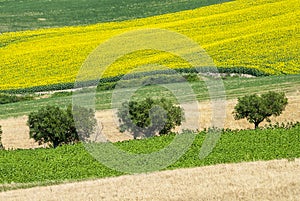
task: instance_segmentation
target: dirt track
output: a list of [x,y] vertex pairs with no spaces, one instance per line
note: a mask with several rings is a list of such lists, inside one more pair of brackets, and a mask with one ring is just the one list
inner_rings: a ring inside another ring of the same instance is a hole
[[[0,120],[0,125],[2,125],[3,132],[2,141],[5,148],[34,148],[39,146],[34,141],[29,139],[29,130],[27,124],[26,126],[27,116],[22,117],[15,118],[11,118],[4,120]],[[117,120],[114,116],[112,110],[104,110],[96,113],[97,120],[101,123],[101,130],[109,141],[113,141],[112,142],[125,140],[132,139],[132,136],[121,133],[119,131],[116,124]],[[278,122],[293,122],[300,121],[300,97],[299,92],[293,96],[289,96],[289,103],[286,109],[281,116],[275,118],[271,118],[273,123]],[[246,120],[241,120],[237,121],[233,119],[232,112],[237,100],[228,100],[226,108],[226,116],[224,124],[224,128],[239,129],[253,128],[253,125],[249,124]],[[212,111],[211,106],[209,102],[200,102],[199,107],[200,118],[198,124],[199,125],[188,125],[191,127],[196,127],[201,130],[201,129],[211,127],[211,115]],[[192,114],[189,118],[193,119],[193,115],[195,111],[187,105],[187,110]]]
[[258,162],[235,164],[226,164],[189,169],[181,169],[170,171],[157,172],[149,174],[133,175],[89,181],[65,184],[55,186],[39,187],[28,189],[23,189],[5,192],[0,193],[0,200],[4,200],[8,201],[13,200],[62,200],[66,201],[97,200],[192,200],[262,200],[282,201],[285,200],[294,201],[299,200],[300,192],[300,158],[294,161],[280,160],[264,162]]

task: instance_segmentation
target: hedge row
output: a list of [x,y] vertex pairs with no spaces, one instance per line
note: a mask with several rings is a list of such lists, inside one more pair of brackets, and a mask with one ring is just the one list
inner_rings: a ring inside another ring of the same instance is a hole
[[0,93],[20,94],[23,93],[33,93],[50,91],[63,90],[77,88],[87,87],[92,86],[96,86],[100,85],[100,88],[104,84],[108,83],[112,83],[116,82],[120,80],[127,80],[141,78],[149,76],[158,75],[160,74],[169,75],[180,73],[208,73],[206,72],[215,73],[226,73],[247,74],[255,76],[268,76],[269,74],[260,71],[256,69],[241,67],[233,67],[229,68],[221,67],[216,68],[214,67],[201,67],[197,68],[182,68],[166,70],[162,70],[143,72],[136,73],[116,76],[112,77],[102,78],[99,80],[92,80],[83,82],[69,83],[62,83],[49,85],[30,87],[31,88],[18,89],[4,90],[0,90]]

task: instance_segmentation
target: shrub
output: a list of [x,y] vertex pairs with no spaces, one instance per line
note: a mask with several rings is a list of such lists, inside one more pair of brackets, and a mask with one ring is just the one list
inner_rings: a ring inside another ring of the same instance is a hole
[[16,102],[29,100],[33,99],[32,97],[28,96],[18,96],[9,94],[1,93],[0,94],[0,104],[5,104],[12,103]]
[[190,73],[182,76],[189,82],[195,82],[199,81],[199,78],[197,74],[195,73]]

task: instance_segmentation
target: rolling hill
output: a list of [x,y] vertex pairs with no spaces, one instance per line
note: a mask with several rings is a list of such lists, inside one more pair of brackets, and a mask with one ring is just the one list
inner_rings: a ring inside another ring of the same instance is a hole
[[103,22],[122,21],[132,19],[141,18],[187,10],[193,9],[214,4],[231,1],[229,0],[149,0],[77,0],[9,0],[0,1],[0,32],[13,32],[17,31],[38,29],[42,28],[57,27],[85,25]]
[[[81,66],[87,57],[98,45],[115,36],[131,30],[154,28],[166,29],[183,34],[195,41],[208,52],[218,67],[239,67],[254,68],[270,74],[296,74],[300,73],[299,62],[299,21],[300,3],[296,0],[259,0],[254,2],[250,0],[239,0],[196,9],[146,18],[121,22],[102,23],[88,26],[43,29],[32,31],[5,33],[0,36],[0,53],[2,61],[0,65],[1,70],[0,79],[0,89],[11,89],[70,82],[74,81]],[[133,68],[139,65],[156,62],[163,58],[163,64],[173,68],[180,67],[185,67],[181,60],[167,53],[151,51],[147,54],[142,51],[126,55],[114,63],[110,71],[105,76],[113,76],[123,73],[124,69]]]

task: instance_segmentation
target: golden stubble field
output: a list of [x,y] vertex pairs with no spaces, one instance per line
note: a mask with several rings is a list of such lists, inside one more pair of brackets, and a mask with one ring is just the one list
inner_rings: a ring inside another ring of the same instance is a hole
[[[2,142],[6,149],[11,148],[23,148],[23,149],[40,147],[39,145],[29,138],[29,129],[26,124],[27,116],[21,116],[23,117],[5,119],[0,121],[0,125],[2,125],[3,134],[2,137]],[[102,111],[97,111],[96,114],[97,121],[99,122],[100,128],[101,133],[105,135],[106,139],[113,142],[127,140],[132,139],[132,136],[119,132],[117,125],[117,120],[114,115],[115,111],[111,110],[104,110]],[[293,122],[300,121],[300,96],[299,92],[292,93],[294,94],[289,94],[288,99],[289,99],[289,103],[284,111],[281,116],[277,117],[271,117],[272,123],[279,122]],[[226,107],[226,117],[224,123],[224,128],[239,129],[253,128],[253,125],[249,123],[245,120],[240,120],[238,121],[234,120],[232,113],[233,109],[237,102],[237,100],[227,100]],[[211,118],[212,110],[210,102],[200,102],[199,105],[200,119],[198,127],[201,131],[201,129],[211,127]],[[188,105],[183,106],[189,109]],[[191,113],[196,111],[187,111]],[[267,123],[262,123],[261,126],[262,126]],[[193,118],[191,115],[189,118]],[[194,125],[191,125],[192,128]],[[45,145],[41,145],[42,147]]]
[[62,200],[67,201],[88,200],[92,201],[101,200],[107,200],[111,201],[118,200],[171,200],[175,201],[210,200],[261,200],[284,201],[282,200],[294,201],[299,200],[300,190],[300,158],[294,161],[282,160],[250,162],[251,163],[225,164],[187,169],[180,169],[169,171],[156,172],[147,174],[131,175],[88,181],[64,184],[59,185],[16,190],[0,193],[0,200],[11,201],[31,200],[35,201]]

